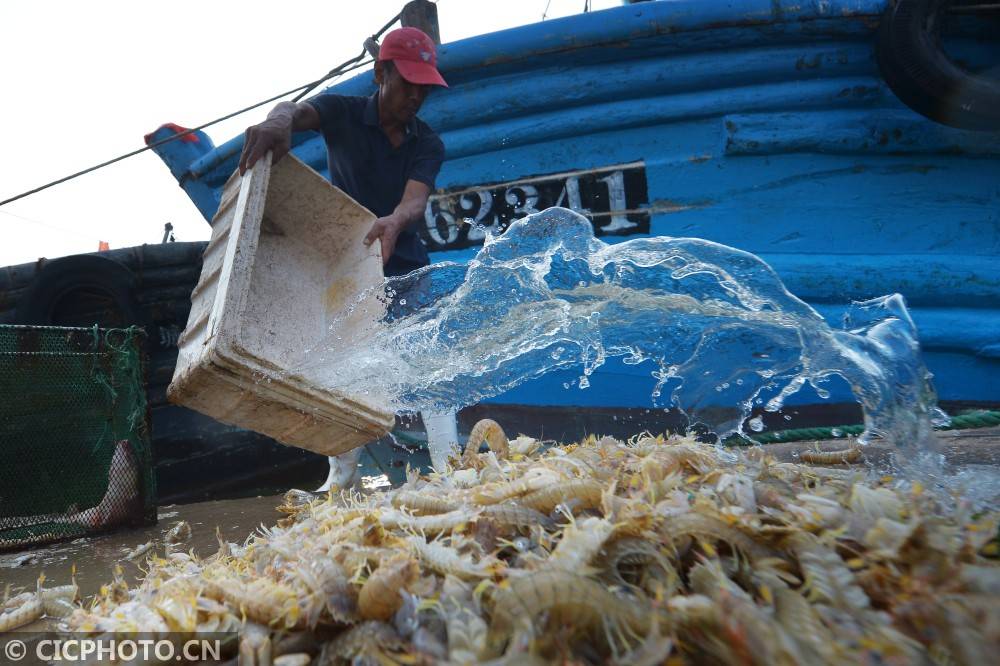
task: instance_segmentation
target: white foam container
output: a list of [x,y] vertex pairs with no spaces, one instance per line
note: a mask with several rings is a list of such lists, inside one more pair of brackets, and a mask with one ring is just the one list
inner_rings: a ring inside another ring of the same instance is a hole
[[303,353],[338,337],[355,345],[375,333],[385,312],[385,302],[378,295],[383,278],[380,243],[365,246],[362,241],[376,217],[291,154],[272,167],[269,153],[242,177],[235,174],[225,186],[220,207],[212,223],[213,235],[204,253],[201,279],[192,293],[192,310],[180,340],[178,360],[168,394],[170,400],[232,425],[260,432],[281,442],[325,455],[338,455],[386,434],[394,423],[393,415],[369,396],[354,395],[324,387],[321,381],[290,369],[303,366]]

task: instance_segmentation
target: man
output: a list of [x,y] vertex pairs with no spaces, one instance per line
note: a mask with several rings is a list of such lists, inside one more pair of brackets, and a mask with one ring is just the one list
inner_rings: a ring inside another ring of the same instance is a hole
[[[444,145],[434,131],[416,116],[432,85],[448,87],[436,68],[436,51],[434,43],[422,30],[406,27],[386,34],[373,70],[378,91],[369,98],[323,94],[301,103],[284,102],[277,105],[263,122],[247,129],[239,167],[241,175],[270,150],[275,163],[289,151],[292,131],[319,130],[326,144],[331,182],[378,216],[364,242],[368,244],[380,240],[386,277],[402,275],[429,264],[426,248],[412,225],[424,217],[425,208],[444,157]],[[360,448],[330,460],[331,472],[321,492],[333,486],[345,487],[355,476]],[[447,442],[437,444],[432,454],[436,467],[447,458]]]
[[365,240],[366,244],[380,239],[386,276],[402,275],[429,263],[426,248],[411,225],[423,217],[427,201],[444,157],[444,145],[432,129],[416,117],[431,85],[447,86],[436,67],[435,43],[417,28],[401,28],[386,34],[374,70],[378,91],[368,98],[324,94],[301,103],[284,102],[277,105],[263,123],[248,128],[239,167],[241,175],[270,149],[275,163],[289,151],[292,131],[319,130],[327,146],[331,182],[378,216]]

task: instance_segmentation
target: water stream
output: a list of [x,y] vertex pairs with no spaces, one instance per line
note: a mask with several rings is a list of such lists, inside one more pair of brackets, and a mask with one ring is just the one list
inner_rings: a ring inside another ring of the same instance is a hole
[[[788,398],[809,383],[824,398],[824,381],[835,374],[845,379],[864,412],[866,430],[861,439],[886,438],[903,447],[925,448],[934,419],[946,418],[935,406],[936,398],[903,297],[895,294],[855,304],[841,329],[832,328],[814,309],[788,292],[774,271],[756,255],[706,240],[660,236],[607,244],[594,237],[590,221],[570,210],[553,208],[514,222],[502,236],[488,238],[476,257],[466,264],[440,263],[385,283],[378,291],[387,308],[386,325],[372,339],[351,340],[334,321],[326,338],[305,353],[291,371],[303,373],[332,388],[369,395],[399,411],[454,409],[479,402],[556,369],[579,368],[578,388],[586,391],[591,374],[611,357],[648,368],[655,381],[649,405],[680,408],[695,422],[704,423],[721,437],[741,432],[754,405],[777,412]],[[739,406],[739,416],[714,408]],[[760,420],[749,421],[750,430],[760,430]]]

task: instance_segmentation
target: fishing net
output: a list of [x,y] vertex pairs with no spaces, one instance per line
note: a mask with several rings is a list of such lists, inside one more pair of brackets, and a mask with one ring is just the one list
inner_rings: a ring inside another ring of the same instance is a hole
[[155,487],[143,374],[142,345],[144,334],[140,328],[116,329],[16,326],[0,326],[0,450],[3,462],[0,466],[0,551],[19,548],[25,545],[77,537],[121,525],[151,523],[156,521]]

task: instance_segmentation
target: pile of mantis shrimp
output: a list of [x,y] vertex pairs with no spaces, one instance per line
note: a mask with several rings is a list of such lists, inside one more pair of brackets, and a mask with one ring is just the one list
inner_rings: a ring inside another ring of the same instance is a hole
[[[220,541],[218,552],[203,559],[177,548],[146,552],[148,573],[134,589],[118,578],[87,603],[62,599],[63,630],[99,635],[129,632],[239,632],[224,660],[246,665],[433,664],[985,664],[1000,650],[1000,511],[979,512],[917,484],[871,473],[858,450],[821,459],[810,453],[793,462],[778,462],[760,447],[727,451],[689,438],[640,435],[624,442],[607,436],[556,447],[522,435],[510,441],[496,422],[485,420],[476,425],[464,452],[453,457],[448,470],[422,475],[410,469],[405,484],[387,491],[314,494],[290,490],[280,508],[285,517],[239,544]],[[54,597],[40,586],[17,597],[40,614]],[[21,612],[8,600],[6,614]]]

